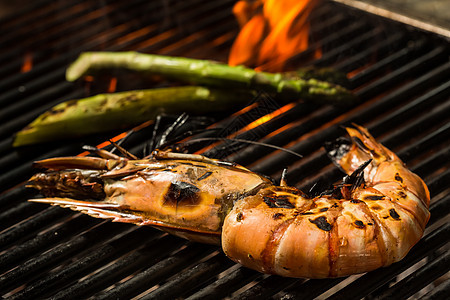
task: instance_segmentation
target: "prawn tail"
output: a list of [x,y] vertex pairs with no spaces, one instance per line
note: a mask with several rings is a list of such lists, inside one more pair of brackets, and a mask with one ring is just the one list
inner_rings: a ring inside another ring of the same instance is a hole
[[398,160],[398,157],[391,151],[375,140],[375,138],[369,133],[367,129],[363,127],[356,124],[352,124],[354,128],[350,127],[346,127],[347,132],[351,138],[353,143],[360,153],[359,156],[364,156],[365,160],[372,159],[378,164],[384,161]]
[[398,157],[391,151],[375,140],[375,138],[363,127],[352,123],[353,127],[344,127],[351,139],[345,138],[340,138],[335,141],[324,144],[328,154],[328,155],[335,165],[344,172],[350,175],[362,165],[369,160],[371,161],[371,165],[375,167],[386,161],[399,161]]

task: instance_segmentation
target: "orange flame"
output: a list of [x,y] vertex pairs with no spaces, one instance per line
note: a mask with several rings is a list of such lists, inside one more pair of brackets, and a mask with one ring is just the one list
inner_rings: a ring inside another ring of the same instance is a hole
[[110,80],[108,88],[108,93],[112,93],[116,91],[117,87],[117,79],[116,77],[112,77]]
[[30,53],[26,53],[24,57],[24,61],[21,68],[21,73],[25,73],[30,71],[32,69],[33,63],[33,55]]
[[318,2],[318,0],[259,0],[254,2],[240,1],[235,4],[233,11],[242,28],[231,49],[228,63],[231,65],[245,65],[254,67],[263,65],[269,62],[273,65],[277,65],[279,70],[273,71],[280,71],[288,58],[307,49],[308,45],[308,36],[309,26],[308,17],[312,10]]

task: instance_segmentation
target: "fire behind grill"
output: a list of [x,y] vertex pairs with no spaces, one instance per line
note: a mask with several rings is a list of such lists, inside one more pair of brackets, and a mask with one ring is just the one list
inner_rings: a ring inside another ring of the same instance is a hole
[[[244,298],[306,299],[329,296],[336,299],[408,297],[422,295],[438,297],[449,293],[449,280],[445,275],[449,269],[447,244],[449,233],[448,217],[449,205],[450,67],[448,42],[438,37],[378,19],[333,3],[325,3],[316,9],[312,16],[311,44],[308,50],[292,58],[289,65],[293,68],[310,65],[333,67],[350,75],[350,87],[362,101],[350,109],[299,103],[281,106],[268,99],[234,114],[215,116],[217,121],[211,126],[232,128],[239,138],[254,139],[287,148],[305,156],[301,160],[285,152],[250,146],[225,157],[278,180],[282,168],[289,167],[288,182],[306,191],[317,182],[333,183],[343,175],[327,160],[322,144],[343,135],[340,125],[355,122],[365,126],[384,144],[396,152],[412,170],[424,178],[431,191],[431,218],[424,237],[401,262],[366,274],[344,278],[320,280],[294,279],[263,275],[235,264],[226,258],[219,248],[185,241],[162,233],[150,227],[140,227],[95,219],[68,210],[27,202],[35,193],[24,188],[24,182],[32,173],[31,162],[42,158],[78,154],[83,144],[96,145],[120,132],[82,140],[12,149],[10,145],[14,133],[55,103],[106,90],[105,78],[97,79],[87,91],[85,83],[72,84],[64,81],[65,68],[82,50],[129,50],[225,61],[238,27],[231,13],[234,1],[112,1],[56,1],[40,0],[1,21],[0,118],[0,188],[1,221],[0,286],[2,296],[14,299],[30,299],[52,297],[57,299],[93,297],[97,299],[122,298],[164,299],[183,298],[197,299]],[[139,154],[151,133],[151,126],[132,135],[124,146]],[[119,78],[118,89],[125,90],[149,83],[136,81],[132,84]],[[273,118],[251,129],[248,125],[265,114],[273,114]],[[316,48],[321,48],[322,58],[313,59]],[[211,156],[220,152],[216,148],[208,151]]]

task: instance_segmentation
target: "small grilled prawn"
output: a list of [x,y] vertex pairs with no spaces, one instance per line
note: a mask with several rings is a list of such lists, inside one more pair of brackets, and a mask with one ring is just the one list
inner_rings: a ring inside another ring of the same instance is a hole
[[221,244],[225,254],[234,261],[260,272],[290,277],[322,278],[343,276],[370,271],[383,266],[387,266],[403,258],[414,244],[421,238],[428,219],[429,192],[423,181],[409,170],[394,153],[375,141],[365,128],[356,125],[347,129],[352,142],[339,141],[330,145],[330,158],[347,174],[342,183],[316,197],[310,197],[296,188],[287,186],[283,179],[278,187],[270,180],[243,167],[198,155],[156,151],[144,160],[122,158],[101,150],[97,151],[103,158],[83,157],[53,158],[37,162],[37,166],[48,170],[33,176],[29,184],[48,198],[31,200],[70,208],[100,218],[110,218],[116,221],[155,226],[170,233],[195,241]]

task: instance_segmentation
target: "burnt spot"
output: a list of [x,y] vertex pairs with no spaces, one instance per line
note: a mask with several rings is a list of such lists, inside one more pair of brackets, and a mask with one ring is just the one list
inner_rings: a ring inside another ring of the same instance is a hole
[[290,268],[285,267],[281,267],[285,270],[288,270],[289,272]]
[[322,216],[313,220],[309,219],[310,222],[314,224],[320,229],[325,231],[329,231],[332,229],[332,225],[327,221],[326,217]]
[[212,172],[208,171],[209,172],[206,172],[196,180],[200,181],[203,180],[207,178],[211,175],[212,175]]
[[247,255],[249,259],[253,260],[253,256],[250,254]]
[[356,220],[354,223],[355,227],[359,228],[360,229],[364,229],[365,227],[364,223],[360,220]]
[[304,212],[300,213],[300,215],[311,215],[315,213],[312,212]]
[[406,198],[407,197],[406,193],[402,192],[404,191],[399,191],[398,194],[401,198]]
[[384,196],[380,195],[366,195],[365,197],[364,195],[364,200],[375,200],[373,201],[379,200],[383,200],[384,198]]
[[193,166],[193,163],[185,162],[180,162],[180,164],[185,165]]
[[236,220],[237,222],[241,222],[243,219],[243,214],[244,213],[240,212],[236,215]]
[[288,201],[287,197],[283,196],[277,197],[271,197],[265,196],[264,195],[263,200],[270,208],[285,208],[292,209],[296,207],[291,203]]
[[323,208],[322,208],[318,211],[323,212],[329,211],[327,210],[330,208],[327,207]]
[[389,218],[389,216],[383,216],[383,219],[385,219]]
[[357,204],[362,202],[362,201],[355,199],[353,199],[349,201],[352,202],[350,203]]
[[395,177],[395,180],[401,183],[403,183],[403,179],[398,172],[397,174],[396,172],[394,179]]
[[372,210],[378,210],[382,209],[382,207],[378,205],[374,205],[370,207]]
[[389,212],[390,216],[395,220],[400,220],[400,216],[398,214],[395,209],[390,209]]
[[366,224],[372,226],[373,224],[374,223],[369,222]]
[[336,203],[335,203],[330,207],[333,208],[337,208],[340,206]]
[[276,213],[271,217],[275,220],[276,220],[280,219],[285,216],[283,213]]
[[179,206],[192,206],[198,204],[200,201],[199,193],[200,189],[194,185],[186,182],[172,182],[167,192],[164,196],[164,205],[169,205],[178,207]]

